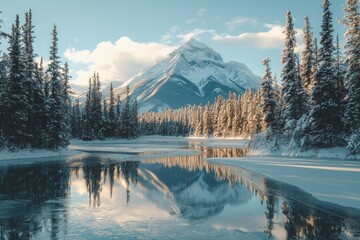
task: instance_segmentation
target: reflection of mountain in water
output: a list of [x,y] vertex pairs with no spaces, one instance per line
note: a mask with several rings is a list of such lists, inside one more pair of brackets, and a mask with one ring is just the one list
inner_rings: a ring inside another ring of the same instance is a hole
[[[217,214],[221,212],[226,204],[241,204],[245,203],[252,197],[251,193],[239,185],[229,188],[230,184],[229,179],[217,179],[216,175],[213,170],[208,171],[195,165],[202,162],[200,156],[184,156],[182,157],[165,158],[148,162],[152,164],[143,164],[139,173],[139,183],[148,191],[147,197],[156,202],[164,196],[168,199],[168,207],[174,212],[185,218],[194,219],[206,218]],[[175,162],[184,164],[185,168],[180,165],[171,165]],[[163,163],[168,161],[169,165]],[[154,196],[155,193],[161,196]]]

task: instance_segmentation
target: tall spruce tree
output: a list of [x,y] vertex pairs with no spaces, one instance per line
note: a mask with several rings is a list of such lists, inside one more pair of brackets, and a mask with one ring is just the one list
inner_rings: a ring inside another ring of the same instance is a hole
[[70,137],[69,129],[67,119],[68,121],[68,113],[65,93],[66,91],[66,87],[62,78],[60,62],[60,58],[58,54],[58,42],[57,29],[54,25],[52,33],[52,43],[50,49],[49,65],[48,66],[47,72],[49,76],[49,107],[47,132],[48,136],[48,147],[57,149],[60,147],[64,147],[68,145]]
[[92,80],[90,77],[89,82],[89,86],[86,98],[83,115],[83,123],[82,134],[81,138],[84,140],[89,141],[95,139],[95,133],[93,127],[93,117],[92,113],[93,107],[92,94],[93,88],[92,84]]
[[261,84],[260,90],[261,94],[261,107],[263,115],[263,123],[266,130],[268,134],[268,137],[271,137],[274,133],[274,132],[277,128],[276,109],[277,108],[275,90],[274,92],[273,83],[271,69],[269,64],[270,60],[271,59],[267,58],[262,61],[262,63],[265,67],[265,72],[262,83]]
[[340,144],[341,140],[338,136],[342,128],[341,116],[340,115],[339,106],[336,100],[336,88],[334,67],[335,63],[334,54],[333,35],[332,14],[330,10],[330,4],[329,0],[323,0],[323,18],[321,26],[322,30],[320,34],[320,42],[321,46],[319,50],[318,59],[318,69],[315,75],[315,83],[311,95],[312,108],[310,114],[310,123],[311,127],[310,146],[317,148],[326,147],[332,147]]
[[43,67],[43,59],[41,58],[39,65],[36,65],[36,69],[34,82],[33,95],[33,104],[34,102],[33,109],[33,139],[32,143],[33,147],[46,147],[47,138],[46,129],[45,108],[45,104],[44,83],[45,79]]
[[131,117],[132,117],[130,105],[130,93],[129,86],[127,86],[126,94],[126,98],[125,102],[121,116],[121,136],[125,138],[130,138],[134,136],[132,136],[131,125]]
[[31,134],[29,131],[29,113],[30,107],[28,103],[28,88],[25,88],[26,84],[26,76],[24,60],[21,49],[22,47],[20,29],[19,17],[17,14],[15,23],[12,27],[12,33],[9,39],[9,55],[10,65],[6,87],[3,102],[4,109],[2,110],[4,115],[4,131],[10,144],[15,147],[22,148],[28,147],[31,139]]
[[337,34],[336,40],[335,61],[335,74],[336,94],[336,100],[338,105],[339,105],[341,113],[342,117],[344,112],[345,106],[345,99],[347,92],[345,84],[345,76],[346,70],[345,68],[343,56],[340,48],[339,37]]
[[297,60],[295,52],[296,43],[295,32],[293,24],[293,21],[290,10],[286,14],[285,42],[285,47],[282,54],[282,62],[283,66],[281,71],[282,83],[281,99],[282,103],[282,113],[285,126],[285,135],[289,137],[295,125],[297,120],[306,112],[306,108],[305,104],[303,100],[304,96],[303,92],[304,92],[299,73],[297,64]]
[[75,103],[72,108],[71,122],[72,132],[72,136],[76,138],[80,138],[82,133],[82,118],[81,114],[80,105],[79,99],[77,99],[76,98]]
[[[32,14],[31,10],[25,13],[25,22],[22,28],[22,46],[21,53],[23,58],[25,70],[25,79],[23,87],[26,88],[27,94],[26,99],[27,97],[28,109],[28,131],[33,139],[33,133],[39,131],[38,129],[34,129],[35,121],[35,115],[42,110],[35,107],[34,97],[35,91],[39,91],[40,86],[37,86],[37,81],[35,80],[36,68],[34,60],[36,56],[34,52],[33,45],[34,38],[33,35],[34,31],[33,30],[34,26],[32,24]],[[38,144],[37,141],[32,141],[33,146]]]
[[354,131],[360,128],[360,22],[359,9],[358,11],[359,4],[357,0],[347,0],[345,9],[345,19],[342,21],[347,28],[345,35],[345,61],[347,69],[346,74],[346,79],[348,86],[348,90],[347,99],[348,101],[345,113],[346,125],[348,132]]
[[301,67],[301,76],[304,87],[308,93],[310,92],[314,83],[313,77],[314,75],[314,63],[315,61],[313,41],[312,37],[313,33],[312,34],[309,18],[307,15],[305,18],[304,37],[303,39],[304,43],[304,47],[302,53],[301,62],[302,60]]
[[108,109],[109,125],[110,132],[109,135],[111,137],[115,136],[117,124],[117,122],[115,110],[115,98],[113,89],[113,85],[111,82],[110,87],[109,105]]
[[137,137],[139,134],[138,114],[138,105],[137,100],[135,97],[134,102],[131,108],[131,137]]

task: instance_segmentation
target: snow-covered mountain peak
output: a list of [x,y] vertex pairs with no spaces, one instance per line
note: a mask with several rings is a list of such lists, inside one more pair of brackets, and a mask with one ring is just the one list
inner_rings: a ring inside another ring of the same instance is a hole
[[205,44],[198,41],[194,38],[191,38],[191,39],[182,45],[177,49],[169,55],[173,58],[180,55],[186,62],[191,63],[197,61],[204,61],[208,60],[217,61],[223,61],[221,55],[216,52]]
[[243,94],[247,88],[251,87],[255,89],[259,87],[261,79],[257,76],[244,64],[235,62],[225,63],[220,54],[216,52],[205,44],[198,41],[194,37],[167,56],[167,57],[136,75],[118,87],[114,88],[115,94],[121,94],[123,97],[128,84],[130,87],[130,93],[132,98],[137,98],[140,112],[152,110],[155,111],[160,111],[170,107],[176,109],[188,105],[213,102],[217,96],[221,95],[226,98],[231,91],[237,94]]

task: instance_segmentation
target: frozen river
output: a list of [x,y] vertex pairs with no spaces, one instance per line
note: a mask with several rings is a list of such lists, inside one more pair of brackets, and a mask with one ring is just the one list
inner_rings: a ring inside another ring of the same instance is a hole
[[[171,147],[169,142],[162,142],[155,140],[146,144],[146,152],[115,143],[92,150],[90,145],[79,149],[85,152],[59,161],[45,161],[34,163],[1,165],[0,170],[0,239],[269,239],[356,239],[360,237],[360,210],[321,201],[299,188],[238,167],[209,162],[203,159],[210,157],[220,158],[241,157],[246,154],[246,149],[227,146],[201,146],[194,142],[190,144],[186,142]],[[158,154],[160,146],[178,154]],[[113,149],[122,149],[117,152]]]

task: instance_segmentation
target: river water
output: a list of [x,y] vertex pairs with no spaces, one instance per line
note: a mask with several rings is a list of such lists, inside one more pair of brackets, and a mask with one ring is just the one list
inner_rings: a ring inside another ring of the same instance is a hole
[[201,147],[197,155],[154,158],[138,161],[132,156],[132,161],[119,161],[104,153],[90,153],[73,156],[65,161],[55,161],[32,164],[12,165],[0,167],[0,239],[270,239],[358,239],[360,235],[360,210],[347,208],[318,200],[308,193],[298,188],[240,168],[209,163],[203,158],[210,157],[240,157],[246,154],[246,149]]

